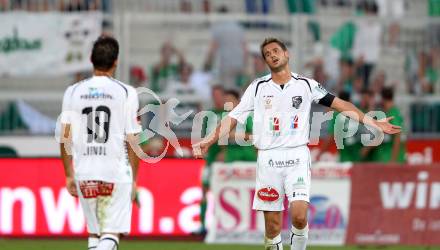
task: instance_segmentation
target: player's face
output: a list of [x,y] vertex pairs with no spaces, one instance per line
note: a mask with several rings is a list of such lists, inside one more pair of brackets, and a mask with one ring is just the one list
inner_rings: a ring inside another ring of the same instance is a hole
[[284,69],[288,63],[289,59],[288,51],[284,51],[276,42],[268,44],[263,48],[263,52],[265,60],[265,61],[271,70],[271,71],[278,72]]

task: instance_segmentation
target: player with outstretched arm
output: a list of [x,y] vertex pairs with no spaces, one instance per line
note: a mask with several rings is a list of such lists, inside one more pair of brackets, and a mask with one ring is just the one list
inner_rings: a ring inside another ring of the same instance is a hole
[[129,233],[131,224],[132,200],[135,195],[137,171],[139,159],[129,145],[133,145],[141,128],[137,121],[138,97],[136,90],[132,87],[112,78],[116,68],[119,49],[118,41],[111,37],[100,37],[95,42],[92,50],[91,59],[94,68],[93,77],[70,86],[65,92],[60,120],[61,126],[61,138],[60,147],[66,178],[67,189],[71,195],[79,197],[81,205],[85,215],[89,234],[88,249],[105,250],[117,250],[120,236]]
[[220,123],[212,133],[193,146],[195,158],[202,158],[210,146],[225,136],[236,126],[237,122],[244,123],[250,112],[254,113],[253,143],[258,150],[256,185],[256,191],[253,204],[253,209],[263,211],[265,223],[265,250],[278,250],[283,249],[281,236],[283,201],[285,195],[288,199],[292,224],[290,241],[292,250],[302,250],[306,249],[308,234],[307,212],[309,204],[311,177],[310,167],[311,163],[310,153],[307,146],[310,128],[309,121],[312,102],[327,106],[339,112],[343,112],[351,118],[389,134],[400,133],[400,127],[389,123],[390,118],[378,121],[366,115],[350,103],[342,100],[329,93],[316,81],[291,72],[289,65],[289,55],[286,45],[276,38],[266,38],[260,47],[261,53],[263,58],[270,69],[270,74],[254,80],[247,88],[238,105]]

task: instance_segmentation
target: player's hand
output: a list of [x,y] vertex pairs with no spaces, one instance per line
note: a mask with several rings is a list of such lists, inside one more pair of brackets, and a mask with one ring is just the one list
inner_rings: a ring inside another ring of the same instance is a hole
[[77,191],[76,185],[74,179],[71,177],[67,177],[66,180],[66,187],[69,193],[70,194],[75,197],[77,197],[78,196]]
[[396,134],[401,132],[401,128],[402,127],[391,124],[389,121],[390,121],[395,117],[387,117],[387,118],[380,120],[376,121],[376,124],[379,128],[381,130],[385,133],[388,134]]
[[208,150],[211,144],[206,141],[202,141],[198,143],[193,145],[193,156],[197,159],[199,159],[204,158],[204,157]]

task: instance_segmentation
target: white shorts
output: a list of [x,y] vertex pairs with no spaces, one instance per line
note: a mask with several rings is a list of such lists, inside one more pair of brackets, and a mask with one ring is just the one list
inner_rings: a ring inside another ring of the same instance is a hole
[[287,196],[289,203],[298,200],[309,202],[311,179],[311,174],[310,169],[311,163],[310,152],[307,146],[300,146],[295,148],[283,149],[259,150],[258,155],[256,181],[256,189],[253,204],[253,209],[264,211],[280,211],[284,210],[284,198]]
[[132,183],[109,183],[98,181],[76,181],[79,199],[86,219],[88,232],[91,234],[101,235],[103,233],[114,233],[129,234],[131,226],[132,202],[131,198],[132,188]]

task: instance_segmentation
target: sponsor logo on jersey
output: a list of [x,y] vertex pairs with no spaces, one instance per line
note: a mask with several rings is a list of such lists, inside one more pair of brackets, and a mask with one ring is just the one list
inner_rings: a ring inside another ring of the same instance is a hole
[[272,187],[267,187],[265,188],[260,189],[257,191],[257,195],[260,200],[268,202],[273,202],[278,200],[280,196],[277,190]]
[[288,167],[294,167],[300,164],[300,160],[298,157],[297,159],[283,160],[278,161],[276,160],[270,159],[268,162],[269,167],[281,168]]
[[290,119],[290,129],[296,129],[298,128],[298,124],[299,120],[298,115],[294,115],[296,116],[292,116]]
[[302,102],[302,96],[293,96],[292,99],[292,107],[297,108],[295,109],[299,109],[300,106]]
[[89,100],[104,99],[113,99],[112,95],[104,93],[101,89],[93,87],[89,87],[88,94],[81,95],[80,98],[83,99]]
[[269,124],[270,130],[274,136],[279,136],[280,134],[280,121],[279,117],[270,117],[269,120],[270,126]]
[[297,182],[297,184],[304,184],[304,178],[302,177],[298,177]]

